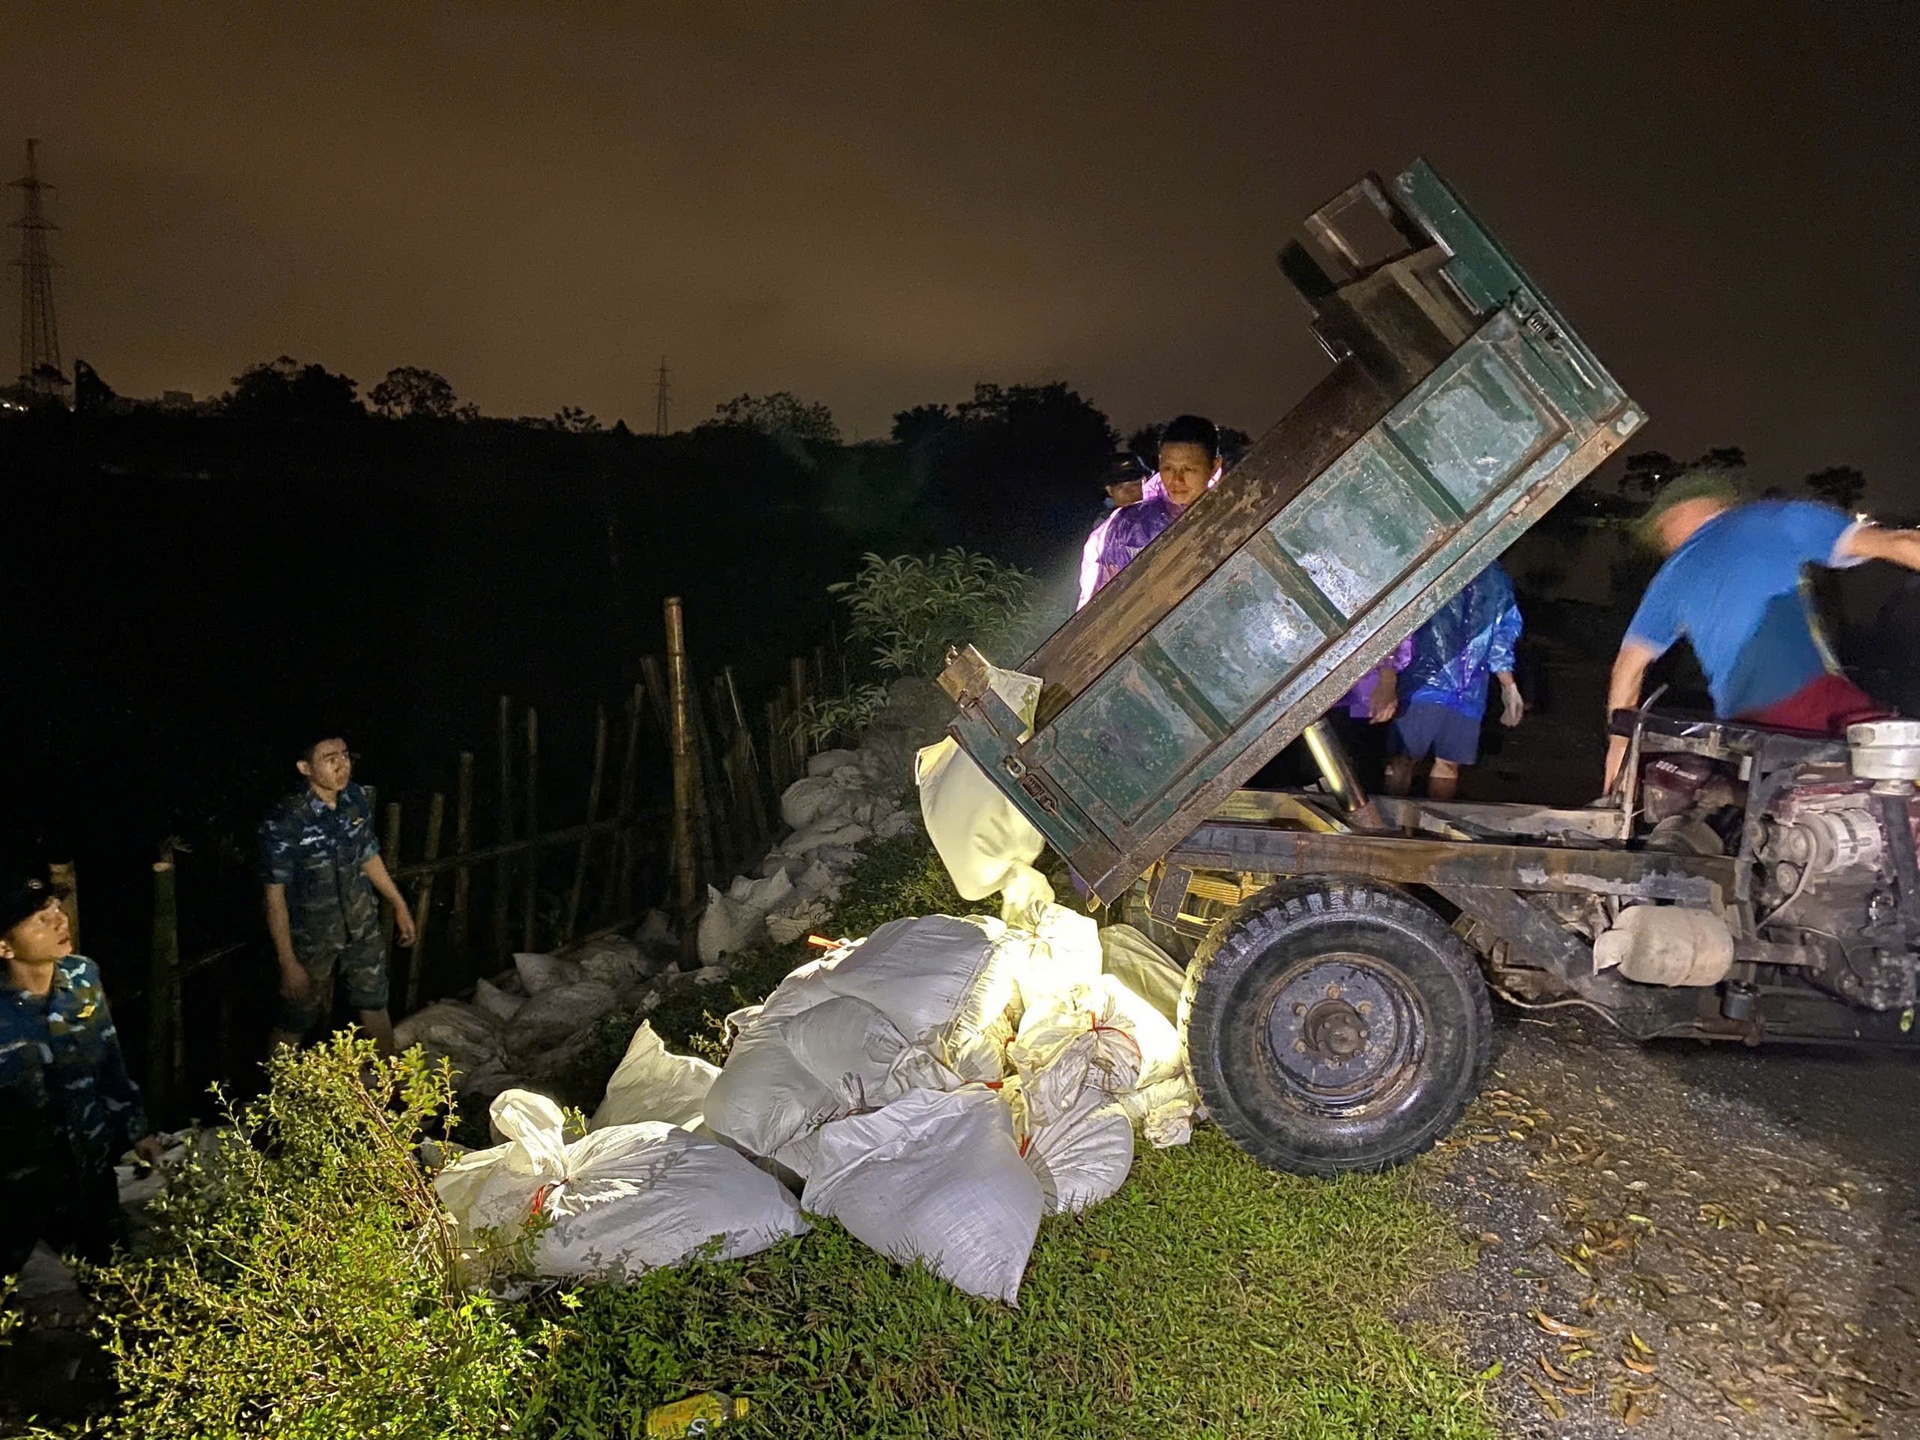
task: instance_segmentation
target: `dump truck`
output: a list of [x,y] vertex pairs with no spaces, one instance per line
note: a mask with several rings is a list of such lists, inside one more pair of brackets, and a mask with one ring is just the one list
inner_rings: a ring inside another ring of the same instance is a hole
[[[1214,1121],[1262,1164],[1312,1175],[1403,1164],[1450,1132],[1481,1084],[1492,1040],[1490,991],[1521,1007],[1582,1007],[1639,1039],[1910,1041],[1920,909],[1915,860],[1920,724],[1889,720],[1837,741],[1641,710],[1613,717],[1630,750],[1620,786],[1591,807],[1416,800],[1364,794],[1324,715],[1340,696],[1644,425],[1647,416],[1434,167],[1419,161],[1389,180],[1370,174],[1309,217],[1279,263],[1308,306],[1333,370],[1208,492],[1036,651],[1005,671],[972,645],[951,653],[940,683],[959,708],[949,733],[1065,862],[1093,905],[1139,925],[1190,959],[1180,1018],[1192,1077]],[[1297,740],[1311,751],[1319,782],[1298,792],[1244,789],[1265,762]]]

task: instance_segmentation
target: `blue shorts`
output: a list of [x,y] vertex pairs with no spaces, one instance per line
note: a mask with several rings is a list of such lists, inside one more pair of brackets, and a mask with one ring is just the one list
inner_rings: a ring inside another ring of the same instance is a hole
[[1423,759],[1429,755],[1455,764],[1470,765],[1477,761],[1482,720],[1466,716],[1446,705],[1429,700],[1410,703],[1392,723],[1392,749],[1394,754]]

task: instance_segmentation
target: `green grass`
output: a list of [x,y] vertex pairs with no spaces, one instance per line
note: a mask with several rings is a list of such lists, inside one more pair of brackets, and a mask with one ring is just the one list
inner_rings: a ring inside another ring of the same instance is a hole
[[740,1435],[831,1437],[1489,1436],[1494,1432],[1477,1386],[1441,1355],[1398,1330],[1382,1310],[1452,1259],[1407,1176],[1316,1182],[1264,1173],[1210,1130],[1185,1149],[1143,1154],[1121,1194],[1081,1216],[1046,1222],[1015,1311],[965,1296],[923,1269],[894,1266],[829,1222],[759,1258],[659,1272],[634,1285],[586,1289],[561,1324],[524,1422],[533,1434],[594,1440],[638,1434],[647,1409],[696,1391],[720,1389],[752,1399],[753,1416]]
[[[1202,1128],[1189,1147],[1141,1154],[1123,1191],[1085,1214],[1045,1222],[1015,1311],[966,1296],[923,1269],[895,1266],[828,1222],[758,1258],[658,1272],[633,1285],[588,1287],[542,1311],[559,1324],[520,1428],[524,1434],[598,1440],[642,1434],[646,1410],[701,1390],[724,1390],[754,1402],[739,1436],[872,1437],[1483,1437],[1495,1432],[1479,1387],[1430,1338],[1407,1335],[1389,1318],[1420,1285],[1461,1258],[1444,1220],[1422,1201],[1410,1173],[1322,1182],[1263,1172],[1214,1131]],[[847,884],[833,921],[834,934],[860,935],[899,915],[967,911],[923,837],[878,844]],[[737,961],[728,999],[751,1004],[812,951],[794,945]],[[708,1043],[720,1002],[678,997],[653,1019],[670,1043]]]

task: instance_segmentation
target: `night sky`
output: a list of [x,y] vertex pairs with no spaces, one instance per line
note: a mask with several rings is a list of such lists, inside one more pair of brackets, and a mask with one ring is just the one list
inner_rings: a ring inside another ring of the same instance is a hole
[[974,381],[1071,380],[1126,428],[1188,408],[1260,432],[1325,369],[1271,256],[1300,217],[1369,168],[1389,171],[1424,153],[1464,192],[1655,419],[1644,443],[1685,456],[1714,443],[1741,444],[1770,481],[1845,461],[1867,469],[1879,504],[1920,504],[1920,361],[1917,357],[1920,6],[1831,4],[1455,5],[661,5],[0,5],[0,144],[12,179],[26,134],[40,136],[53,220],[62,342],[126,395],[218,391],[247,363],[286,352],[374,382],[395,363],[437,368],[489,414],[547,414],[567,403],[651,429],[653,367],[668,354],[680,426],[737,392],[785,389],[828,402],[850,435],[883,435],[896,408],[966,395]]

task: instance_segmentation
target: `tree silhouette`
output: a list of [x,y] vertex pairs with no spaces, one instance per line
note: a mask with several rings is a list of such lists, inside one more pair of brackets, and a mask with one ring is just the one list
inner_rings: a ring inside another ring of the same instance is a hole
[[757,430],[773,436],[811,444],[836,445],[840,444],[840,432],[829,408],[821,402],[805,403],[790,392],[780,391],[761,396],[744,393],[717,406],[714,417],[698,428],[741,428]]
[[239,418],[274,422],[327,423],[362,417],[365,413],[357,396],[357,382],[349,377],[331,372],[315,362],[304,364],[286,355],[269,362],[254,365],[233,380],[233,389],[223,398],[225,412]]
[[1807,476],[1804,483],[1817,497],[1843,510],[1854,511],[1865,496],[1866,478],[1860,470],[1852,466],[1842,465],[1823,469]]
[[564,406],[551,417],[550,427],[572,434],[590,434],[599,432],[603,427],[596,417],[577,406]]
[[368,398],[381,414],[390,418],[452,418],[456,413],[458,402],[453,386],[439,373],[421,367],[401,366],[390,370],[382,381],[369,392]]

